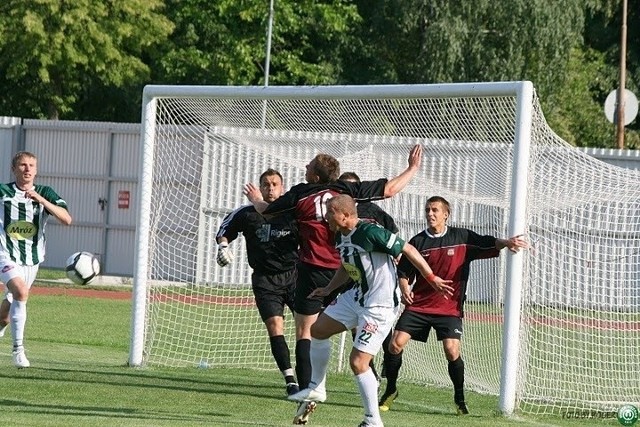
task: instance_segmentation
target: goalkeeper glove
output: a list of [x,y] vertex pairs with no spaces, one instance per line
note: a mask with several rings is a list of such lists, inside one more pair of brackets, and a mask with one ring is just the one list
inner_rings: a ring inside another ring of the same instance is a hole
[[226,266],[231,263],[233,257],[232,253],[228,247],[228,242],[223,242],[218,245],[217,259],[216,258],[218,265],[222,267]]

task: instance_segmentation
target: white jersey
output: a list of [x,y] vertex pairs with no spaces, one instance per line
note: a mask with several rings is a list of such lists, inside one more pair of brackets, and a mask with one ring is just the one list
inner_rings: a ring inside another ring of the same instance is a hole
[[[45,227],[49,214],[41,204],[25,196],[25,191],[19,189],[14,182],[9,184],[0,184],[0,200],[3,208],[0,217],[0,225],[3,229],[0,233],[0,243],[1,249],[12,260],[20,265],[38,265],[44,260],[45,252]],[[35,191],[51,203],[66,209],[67,205],[65,201],[57,195],[53,189],[47,186],[35,185]]]
[[340,255],[342,264],[352,280],[356,283],[355,297],[361,307],[396,307],[399,303],[399,292],[396,265],[394,259],[401,253],[405,243],[400,237],[376,224],[360,221],[354,229],[346,236],[339,232],[336,237],[336,247]]

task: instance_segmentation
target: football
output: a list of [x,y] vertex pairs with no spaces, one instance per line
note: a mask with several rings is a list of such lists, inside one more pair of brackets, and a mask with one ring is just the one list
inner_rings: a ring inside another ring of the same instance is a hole
[[89,252],[77,252],[69,257],[66,262],[66,276],[74,283],[80,285],[87,285],[100,273],[100,265],[97,257],[93,254]]

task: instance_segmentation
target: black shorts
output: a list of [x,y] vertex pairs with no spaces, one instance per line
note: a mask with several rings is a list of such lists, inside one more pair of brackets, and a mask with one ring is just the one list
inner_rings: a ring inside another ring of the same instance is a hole
[[294,308],[296,313],[307,315],[311,315],[319,313],[322,309],[335,299],[339,291],[337,291],[326,297],[308,298],[308,295],[315,289],[327,286],[337,270],[314,266],[304,263],[298,263],[297,268],[297,282],[295,294],[295,301]]
[[255,298],[255,302],[261,317],[262,321],[275,316],[284,317],[284,307],[286,304],[293,312],[294,297],[296,282],[296,271],[295,269],[282,273],[268,275],[254,272],[252,275],[252,288]]
[[412,339],[423,342],[427,341],[431,327],[436,331],[436,336],[438,341],[445,339],[461,339],[463,332],[463,326],[462,318],[454,316],[450,316],[423,314],[408,310],[404,310],[397,322],[394,329],[408,333]]

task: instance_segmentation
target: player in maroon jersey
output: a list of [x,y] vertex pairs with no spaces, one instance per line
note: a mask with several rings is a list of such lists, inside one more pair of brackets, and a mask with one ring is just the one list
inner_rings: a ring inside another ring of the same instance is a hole
[[[402,360],[402,351],[411,338],[425,343],[432,327],[435,331],[437,340],[442,341],[445,355],[448,361],[448,372],[454,387],[454,400],[459,414],[467,414],[468,410],[464,397],[464,363],[460,355],[460,341],[463,331],[463,306],[466,296],[466,288],[470,270],[470,263],[475,260],[497,257],[502,249],[506,248],[515,253],[522,248],[527,248],[528,244],[520,235],[507,239],[502,239],[487,235],[482,236],[468,229],[448,226],[446,222],[450,214],[450,205],[443,197],[435,196],[427,200],[425,208],[428,227],[408,241],[416,247],[432,268],[434,273],[443,279],[453,280],[454,294],[447,299],[437,293],[420,275],[409,261],[401,259],[398,268],[398,273],[403,301],[406,306],[396,325],[390,345],[384,356],[384,365],[387,381],[386,389],[379,402],[380,410],[387,411],[397,396],[397,379]],[[415,281],[413,288],[409,286]]]
[[[422,158],[422,146],[416,145],[410,151],[407,168],[397,176],[389,180],[383,178],[376,181],[365,181],[358,183],[339,181],[340,169],[339,161],[333,156],[326,154],[317,154],[306,167],[306,182],[294,186],[287,192],[271,204],[263,202],[258,188],[250,183],[245,186],[244,193],[258,211],[266,215],[276,215],[288,212],[293,212],[298,223],[300,250],[297,268],[297,280],[294,305],[296,329],[296,372],[300,389],[307,388],[311,375],[311,366],[309,353],[311,336],[310,329],[324,305],[329,303],[335,295],[325,298],[306,298],[313,290],[327,285],[340,265],[339,255],[334,246],[334,235],[325,219],[327,201],[336,194],[348,194],[358,201],[380,200],[397,194],[407,185],[419,169]],[[300,363],[306,359],[307,363]]]

